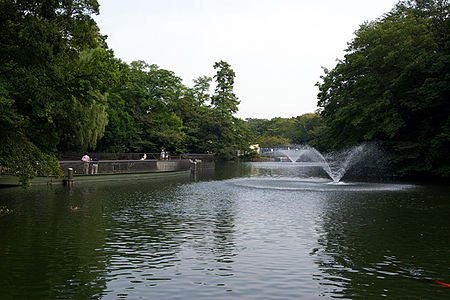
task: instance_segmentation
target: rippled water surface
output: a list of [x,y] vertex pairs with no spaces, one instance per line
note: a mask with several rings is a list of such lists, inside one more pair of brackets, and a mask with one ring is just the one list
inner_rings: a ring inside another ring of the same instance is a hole
[[318,299],[339,298],[378,299],[384,296],[390,299],[450,299],[450,289],[436,284],[435,280],[450,282],[450,190],[448,186],[357,182],[333,183],[319,172],[309,170],[315,166],[274,163],[249,163],[217,166],[216,171],[198,175],[194,178],[189,175],[169,180],[79,184],[69,188],[62,186],[0,189],[0,205],[7,205],[14,213],[0,217],[0,299],[55,299],[59,298],[146,299]]

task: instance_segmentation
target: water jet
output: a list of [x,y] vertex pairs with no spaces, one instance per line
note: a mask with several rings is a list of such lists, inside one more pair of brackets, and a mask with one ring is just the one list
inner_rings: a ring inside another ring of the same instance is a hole
[[323,155],[323,154],[313,147],[308,145],[303,145],[290,150],[290,148],[277,150],[276,154],[280,156],[285,156],[293,163],[306,162],[311,163],[315,163],[323,169],[333,181],[334,183],[338,183],[346,173],[348,169],[362,158],[367,151],[368,146],[365,144],[361,144],[338,152],[334,152]]

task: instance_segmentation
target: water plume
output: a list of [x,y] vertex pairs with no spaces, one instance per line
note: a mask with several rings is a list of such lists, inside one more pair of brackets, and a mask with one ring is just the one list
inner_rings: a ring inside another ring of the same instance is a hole
[[319,166],[327,173],[334,183],[338,183],[343,177],[351,166],[362,159],[370,148],[366,144],[362,144],[337,152],[328,153],[324,155],[315,148],[308,145],[304,145],[291,149],[283,149],[277,151],[277,155],[284,156],[288,158],[292,162],[315,162]]

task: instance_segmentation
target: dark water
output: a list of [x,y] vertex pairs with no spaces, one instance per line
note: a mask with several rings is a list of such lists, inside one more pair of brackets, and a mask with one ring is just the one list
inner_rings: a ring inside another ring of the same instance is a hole
[[315,299],[319,298],[374,299],[450,299],[450,289],[434,284],[434,279],[450,283],[450,188],[446,186],[425,186],[414,184],[364,183],[347,182],[337,185],[330,184],[327,178],[309,177],[315,172],[294,164],[254,163],[248,164],[219,166],[215,172],[167,180],[81,184],[69,189],[63,186],[4,189],[0,189],[0,203],[13,210],[12,214],[0,217],[0,299],[221,299]]

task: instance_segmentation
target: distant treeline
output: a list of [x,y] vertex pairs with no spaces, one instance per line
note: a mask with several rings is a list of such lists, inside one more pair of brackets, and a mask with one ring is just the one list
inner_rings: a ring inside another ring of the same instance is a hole
[[60,174],[54,153],[73,151],[118,152],[158,152],[163,148],[173,154],[186,152],[215,153],[220,160],[236,159],[237,151],[248,154],[250,145],[258,143],[263,147],[308,143],[322,150],[333,150],[367,141],[376,141],[391,152],[390,160],[405,174],[428,173],[448,176],[450,172],[448,150],[450,145],[449,64],[449,40],[448,1],[402,1],[390,12],[378,20],[361,25],[344,58],[331,70],[327,70],[319,83],[319,112],[288,119],[276,118],[269,120],[253,119],[241,120],[235,116],[240,101],[233,91],[235,73],[226,61],[213,62],[215,77],[199,76],[189,88],[173,72],[142,61],[136,61],[128,64],[115,57],[91,16],[99,13],[99,5],[96,0],[41,1],[9,0],[0,3],[0,168],[16,173],[24,183],[37,173]]
[[295,144],[308,144],[312,146],[319,147],[320,145],[317,139],[323,129],[322,120],[318,113],[308,113],[303,115],[291,118],[273,118],[269,120],[265,119],[260,119],[250,118],[246,119],[247,124],[249,127],[252,134],[252,140],[262,148],[283,147]]

